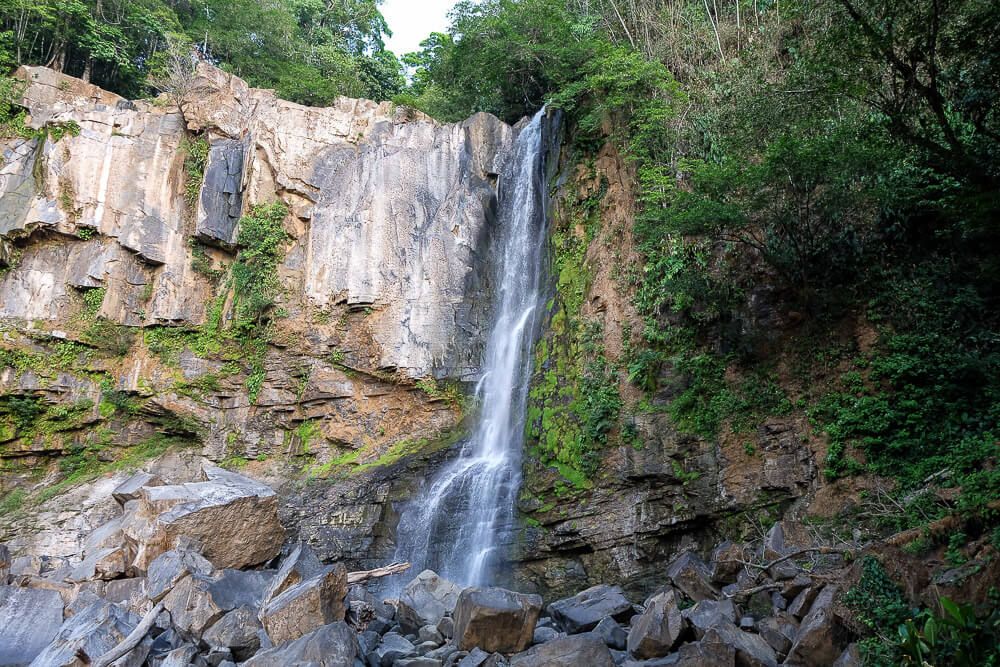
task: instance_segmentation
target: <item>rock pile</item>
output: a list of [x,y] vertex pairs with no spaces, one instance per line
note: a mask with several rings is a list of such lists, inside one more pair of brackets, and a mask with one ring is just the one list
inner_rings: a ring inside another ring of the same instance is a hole
[[200,481],[174,485],[141,473],[114,490],[123,513],[88,537],[83,562],[73,565],[39,557],[13,558],[0,546],[0,666],[66,667],[82,665],[148,667],[273,667],[296,665],[327,667],[778,667],[843,667],[859,664],[835,611],[837,587],[816,571],[806,573],[793,562],[800,550],[785,545],[783,524],[776,524],[756,555],[729,543],[718,546],[708,563],[689,551],[678,555],[665,567],[663,586],[639,604],[617,586],[599,585],[544,606],[541,596],[494,588],[463,588],[428,570],[417,574],[396,600],[380,601],[360,581],[373,573],[348,573],[342,564],[325,564],[304,544],[291,545],[279,559],[284,538],[272,489],[240,475],[206,465]]

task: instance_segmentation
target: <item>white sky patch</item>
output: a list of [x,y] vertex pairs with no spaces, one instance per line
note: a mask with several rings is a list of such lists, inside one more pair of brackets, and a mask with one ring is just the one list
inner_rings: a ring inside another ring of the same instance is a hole
[[386,41],[386,47],[401,58],[407,53],[418,51],[420,42],[424,40],[433,32],[445,32],[448,26],[447,14],[455,4],[455,0],[385,0],[379,7],[394,35]]

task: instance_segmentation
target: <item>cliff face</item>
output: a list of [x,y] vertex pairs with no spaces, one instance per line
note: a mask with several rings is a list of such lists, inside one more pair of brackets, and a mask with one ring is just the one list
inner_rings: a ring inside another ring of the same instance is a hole
[[[400,507],[453,451],[464,427],[460,381],[475,381],[489,317],[490,249],[500,176],[517,131],[484,113],[450,126],[393,105],[343,99],[328,109],[298,107],[210,67],[202,67],[179,108],[159,100],[131,102],[42,68],[21,69],[32,127],[49,127],[47,138],[5,140],[0,180],[0,488],[7,498],[0,534],[16,551],[78,559],[83,537],[109,515],[98,499],[123,468],[146,465],[177,481],[197,470],[201,455],[274,483],[282,497],[282,520],[292,535],[310,542],[321,557],[359,567],[382,565],[392,556]],[[655,396],[646,396],[626,378],[630,347],[641,331],[628,271],[640,264],[633,248],[633,179],[620,155],[607,146],[591,159],[565,155],[552,191],[553,292],[535,362],[519,526],[509,533],[513,569],[504,576],[518,588],[565,594],[596,582],[621,582],[640,592],[659,585],[662,566],[680,547],[710,548],[719,538],[741,539],[745,528],[831,495],[816,472],[822,453],[802,418],[773,419],[743,438],[714,441],[679,433],[665,409],[680,388],[668,363]],[[245,342],[232,327],[238,316],[230,275],[240,256],[240,221],[255,205],[277,201],[287,205],[276,299],[256,380]],[[623,405],[590,453],[578,451],[585,406],[612,394]],[[85,481],[70,497],[51,497]]]
[[[454,383],[475,379],[489,312],[489,251],[500,168],[512,144],[514,130],[486,113],[449,126],[387,103],[340,99],[333,108],[307,108],[284,101],[211,67],[202,66],[179,108],[163,99],[132,102],[44,68],[21,68],[30,125],[43,137],[3,140],[0,177],[0,489],[8,499],[2,538],[30,541],[31,521],[18,519],[18,511],[68,485],[144,459],[178,443],[210,458],[255,466],[279,478],[321,475],[334,462],[373,463],[448,437],[463,417]],[[255,205],[277,201],[287,206],[276,297],[256,380],[247,361],[248,342],[232,329],[236,308],[229,272],[238,255],[239,220]]]

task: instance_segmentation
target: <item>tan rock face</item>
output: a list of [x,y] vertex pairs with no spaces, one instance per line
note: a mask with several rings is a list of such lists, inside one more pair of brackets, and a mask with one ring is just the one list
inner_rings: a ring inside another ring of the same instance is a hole
[[468,651],[477,647],[489,653],[498,652],[507,654],[524,651],[531,645],[536,624],[541,610],[542,600],[540,596],[521,594],[499,588],[470,588],[463,591],[459,597],[454,614],[455,627],[454,632],[458,649]]
[[262,607],[259,618],[271,641],[276,645],[296,639],[325,625],[344,620],[346,609],[344,601],[347,594],[347,570],[342,564],[324,568],[322,572],[287,589]]

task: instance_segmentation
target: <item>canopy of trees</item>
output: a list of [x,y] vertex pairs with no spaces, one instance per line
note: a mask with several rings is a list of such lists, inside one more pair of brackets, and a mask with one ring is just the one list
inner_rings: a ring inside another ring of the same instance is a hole
[[169,49],[197,50],[202,57],[238,75],[257,87],[275,88],[281,97],[313,106],[329,103],[337,95],[390,99],[405,84],[397,58],[385,49],[382,39],[389,31],[378,8],[379,0],[107,0],[0,0],[0,67],[7,69],[20,64],[42,64],[89,81],[126,96],[137,97],[148,93],[147,77]]

